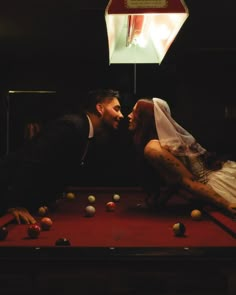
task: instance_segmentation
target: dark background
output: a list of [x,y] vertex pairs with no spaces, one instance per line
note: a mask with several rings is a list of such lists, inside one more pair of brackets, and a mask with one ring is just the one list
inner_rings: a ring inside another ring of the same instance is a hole
[[[4,155],[6,151],[7,112],[9,112],[10,128],[10,149],[14,150],[23,140],[24,125],[36,119],[46,121],[73,107],[78,101],[82,101],[87,90],[99,87],[106,87],[119,89],[122,95],[123,112],[127,116],[137,97],[145,95],[160,97],[168,101],[174,117],[193,134],[203,146],[212,151],[229,155],[232,159],[236,159],[236,141],[235,137],[236,119],[236,106],[235,93],[236,77],[235,73],[236,59],[236,28],[235,21],[236,5],[234,0],[210,0],[204,1],[186,0],[190,15],[161,64],[115,64],[109,65],[107,39],[104,14],[108,0],[87,0],[83,2],[74,0],[50,1],[26,1],[10,0],[0,4],[0,98],[0,154]],[[136,171],[125,119],[118,134],[99,154],[103,157],[96,160],[91,170],[91,183],[96,184],[136,184]],[[28,93],[7,95],[9,90],[55,90],[57,95]]]

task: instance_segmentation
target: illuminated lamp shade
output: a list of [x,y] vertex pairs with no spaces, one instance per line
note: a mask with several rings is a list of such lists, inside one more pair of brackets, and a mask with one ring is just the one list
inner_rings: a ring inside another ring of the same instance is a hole
[[160,64],[179,31],[189,15],[188,9],[183,0],[110,0],[105,11],[105,19],[107,31],[109,54],[109,63],[130,63],[134,64],[139,63],[158,63]]

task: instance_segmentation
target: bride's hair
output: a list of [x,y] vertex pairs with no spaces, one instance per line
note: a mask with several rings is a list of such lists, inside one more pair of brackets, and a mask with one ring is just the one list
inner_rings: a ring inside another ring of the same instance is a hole
[[134,142],[138,149],[143,149],[149,140],[153,139],[157,139],[157,133],[155,123],[153,106],[153,102],[151,99],[147,98],[142,98],[137,101],[136,107],[134,112],[134,116],[136,123],[136,128],[134,132]]

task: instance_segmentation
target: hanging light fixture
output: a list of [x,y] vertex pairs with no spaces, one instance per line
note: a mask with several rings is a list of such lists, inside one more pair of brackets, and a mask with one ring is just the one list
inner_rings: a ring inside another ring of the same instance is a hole
[[188,9],[183,0],[110,0],[105,11],[105,18],[107,31],[109,52],[109,59],[110,63],[130,63],[134,64],[139,63],[158,63],[160,64],[169,48],[189,14]]

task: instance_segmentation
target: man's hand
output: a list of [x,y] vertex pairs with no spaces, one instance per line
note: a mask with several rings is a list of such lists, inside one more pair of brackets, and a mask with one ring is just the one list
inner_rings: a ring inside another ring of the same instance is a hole
[[8,212],[12,214],[15,218],[18,224],[21,224],[21,222],[28,224],[32,224],[36,223],[36,221],[28,211],[26,208],[18,207],[14,208],[12,208],[8,209]]

